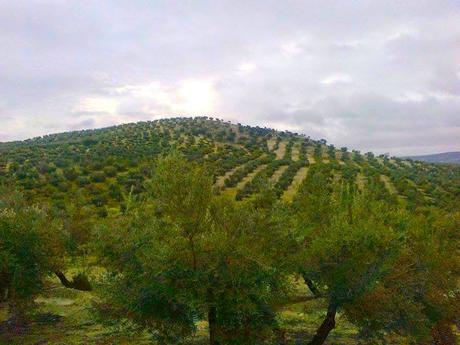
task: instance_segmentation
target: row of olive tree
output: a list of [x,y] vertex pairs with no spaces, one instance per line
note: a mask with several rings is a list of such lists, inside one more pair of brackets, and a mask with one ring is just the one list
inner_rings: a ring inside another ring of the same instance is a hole
[[[153,176],[145,186],[147,197],[127,200],[124,214],[98,221],[94,235],[77,205],[73,212],[64,216],[49,213],[44,209],[28,206],[17,193],[3,193],[0,208],[0,296],[16,314],[23,314],[35,294],[39,292],[47,276],[56,274],[65,286],[86,290],[93,288],[98,296],[97,310],[100,317],[109,322],[129,321],[150,332],[160,344],[179,344],[194,335],[198,321],[206,320],[209,326],[210,344],[258,344],[268,339],[282,343],[283,334],[278,323],[279,307],[292,302],[324,301],[325,317],[310,341],[312,345],[323,344],[335,325],[337,312],[355,324],[364,343],[383,341],[393,336],[403,337],[411,344],[448,344],[453,335],[450,328],[460,309],[458,283],[460,269],[459,250],[460,212],[445,214],[439,210],[407,211],[399,204],[380,201],[378,195],[357,193],[345,185],[334,184],[331,170],[319,165],[312,165],[293,203],[287,206],[279,202],[274,191],[266,189],[253,198],[239,202],[215,193],[211,177],[203,166],[188,162],[180,156],[172,155],[158,161]],[[107,274],[90,285],[82,275],[69,282],[63,273],[66,257],[86,254],[90,247]],[[301,277],[311,292],[304,296],[292,295],[294,277]]]

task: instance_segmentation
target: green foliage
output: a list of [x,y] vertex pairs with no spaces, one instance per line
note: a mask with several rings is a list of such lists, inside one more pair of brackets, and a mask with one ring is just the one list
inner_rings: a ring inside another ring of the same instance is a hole
[[253,171],[260,165],[268,162],[269,158],[260,158],[262,159],[252,160],[250,161],[238,169],[232,174],[224,181],[226,187],[233,187],[237,185],[244,177]]
[[242,189],[239,189],[236,196],[236,200],[241,200],[246,197],[252,194],[256,194],[261,192],[270,187],[270,182],[269,180],[273,175],[277,169],[290,163],[290,161],[282,159],[284,160],[275,160],[268,163],[267,167],[255,175],[252,180],[245,184]]
[[106,315],[123,315],[151,331],[156,338],[164,343],[179,342],[194,332],[196,320],[208,319],[212,330],[221,343],[232,344],[255,344],[260,339],[270,335],[275,325],[275,315],[270,305],[275,296],[281,292],[285,277],[272,258],[275,244],[282,240],[283,227],[271,218],[269,210],[256,208],[250,204],[240,204],[224,197],[215,197],[212,191],[212,179],[201,166],[186,163],[180,156],[174,155],[161,160],[157,164],[154,176],[147,189],[152,197],[140,202],[131,202],[128,207],[128,213],[100,230],[98,241],[100,254],[109,272],[101,289],[104,302],[98,308]]
[[[105,129],[80,131],[51,135],[14,143],[0,143],[0,178],[13,179],[28,199],[40,203],[44,202],[61,207],[70,204],[69,197],[79,190],[94,214],[104,213],[104,209],[119,209],[124,201],[121,195],[132,192],[136,194],[144,194],[143,182],[150,178],[152,166],[157,158],[174,150],[181,152],[190,161],[205,164],[214,181],[233,169],[237,170],[226,182],[226,187],[234,187],[259,164],[266,164],[273,160],[267,149],[267,140],[275,139],[274,152],[282,140],[287,142],[284,159],[291,160],[292,146],[300,144],[299,160],[306,163],[306,148],[312,144],[316,163],[321,163],[325,152],[329,155],[330,164],[337,170],[341,170],[338,163],[343,163],[361,170],[367,179],[379,173],[389,177],[398,195],[414,208],[432,205],[450,209],[454,209],[460,195],[460,169],[447,165],[438,165],[384,157],[376,157],[368,152],[365,156],[355,151],[351,153],[342,147],[339,160],[335,158],[336,154],[334,146],[325,146],[325,140],[315,141],[290,132],[277,132],[271,129],[231,124],[217,119],[204,117],[169,119],[110,127]],[[294,164],[277,189],[280,196],[291,182],[296,169]],[[248,185],[249,190],[238,195],[239,199],[258,192],[260,188]],[[119,188],[118,192],[108,191],[115,183]]]
[[302,186],[294,205],[298,241],[304,248],[299,256],[300,272],[316,286],[317,292],[326,298],[360,328],[360,335],[369,341],[392,333],[419,341],[433,336],[433,329],[444,322],[451,322],[458,311],[458,281],[460,270],[458,251],[460,240],[458,229],[460,219],[458,214],[444,215],[438,211],[412,215],[397,203],[388,203],[377,200],[373,195],[357,194],[345,185],[328,188],[327,180],[331,178],[327,170],[319,167],[310,171],[311,176]]
[[60,262],[63,252],[59,222],[49,218],[45,210],[35,206],[30,206],[26,204],[21,194],[2,186],[0,190],[1,197],[0,204],[0,300],[5,300],[14,309],[23,309],[32,302],[33,296],[39,292],[43,286],[44,279],[60,267]]
[[288,167],[285,172],[281,175],[279,179],[276,183],[274,187],[278,196],[279,197],[289,186],[292,182],[294,178],[295,175],[300,168],[305,165],[305,163],[300,161],[296,161],[298,162],[292,162]]
[[358,299],[354,305],[347,305],[346,310],[351,320],[362,328],[361,336],[366,337],[382,336],[387,332],[393,332],[408,336],[415,342],[430,342],[430,338],[435,337],[437,328],[446,324],[451,324],[459,311],[459,304],[458,277],[460,269],[460,262],[457,250],[460,242],[458,231],[460,219],[459,214],[439,214],[436,210],[435,214],[421,215],[406,220],[403,242],[394,263],[385,275],[375,285],[372,290]]
[[[363,344],[393,342],[427,344],[443,337],[452,338],[451,326],[459,313],[459,240],[460,168],[449,165],[437,165],[339,149],[291,132],[233,124],[216,119],[203,117],[170,119],[52,135],[14,143],[0,143],[0,180],[11,182],[15,188],[1,191],[0,210],[0,297],[13,307],[24,309],[43,288],[49,275],[69,264],[77,266],[77,272],[86,269],[87,261],[98,262],[97,274],[89,283],[81,272],[66,287],[95,285],[96,305],[101,321],[148,330],[161,344],[185,343],[195,334],[203,332],[202,321],[208,324],[212,344],[253,344],[282,341],[284,328],[282,307],[292,301],[308,301],[294,307],[303,312],[308,338],[319,314],[318,308],[327,305],[327,315],[311,344],[319,344],[331,329],[336,314],[354,325]],[[294,195],[293,202],[281,202],[281,197],[288,188]],[[274,152],[286,143],[284,158],[277,161]],[[314,163],[306,158],[313,148]],[[298,159],[292,155],[293,148],[299,149]],[[304,282],[299,297],[299,276]]]

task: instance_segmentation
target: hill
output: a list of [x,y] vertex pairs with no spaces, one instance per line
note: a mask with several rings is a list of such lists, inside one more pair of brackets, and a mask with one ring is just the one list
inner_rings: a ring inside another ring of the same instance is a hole
[[206,117],[193,118],[175,118],[128,124],[100,129],[78,131],[48,135],[27,140],[0,144],[0,178],[12,180],[23,190],[28,198],[41,202],[48,202],[58,207],[64,208],[68,199],[87,205],[102,217],[123,207],[127,193],[142,194],[144,181],[151,176],[156,157],[175,150],[180,152],[189,159],[206,165],[214,177],[217,191],[232,194],[238,200],[252,196],[270,185],[274,188],[278,197],[287,202],[292,200],[300,183],[307,175],[309,167],[316,164],[324,165],[332,172],[336,181],[346,181],[361,190],[368,188],[415,205],[441,205],[457,200],[460,183],[460,169],[393,157],[375,156],[371,153],[363,154],[343,148],[339,149],[327,144],[325,140],[314,140],[301,134],[258,127],[251,127]]
[[413,156],[405,157],[413,160],[422,161],[433,163],[439,163],[456,164],[460,164],[460,152],[444,152],[446,153],[442,153],[426,155]]
[[[49,135],[28,140],[0,144],[0,259],[0,295],[8,300],[0,305],[0,340],[12,344],[74,344],[89,343],[108,344],[164,344],[260,344],[295,344],[299,343],[324,344],[356,344],[382,333],[367,334],[369,320],[379,322],[386,333],[388,324],[395,324],[387,344],[409,343],[401,334],[400,314],[414,322],[432,311],[423,307],[434,304],[442,321],[455,319],[458,282],[458,259],[453,253],[458,246],[458,207],[460,199],[460,166],[440,165],[339,148],[297,133],[235,124],[208,117],[194,118],[176,118]],[[425,324],[423,334],[439,334],[438,324]],[[33,322],[15,316],[23,304]],[[20,307],[11,291],[25,292]],[[214,335],[231,341],[215,342]]]

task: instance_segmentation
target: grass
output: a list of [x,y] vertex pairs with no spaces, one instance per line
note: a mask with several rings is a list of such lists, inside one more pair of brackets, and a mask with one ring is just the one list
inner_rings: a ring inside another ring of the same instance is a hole
[[384,165],[384,161],[383,158],[379,157],[376,157],[376,161],[381,165],[383,166]]
[[[320,302],[309,302],[295,305],[281,312],[280,319],[281,328],[286,332],[286,337],[289,344],[304,344],[312,337],[324,318],[324,313],[326,306]],[[329,334],[326,344],[331,345],[347,345],[356,344],[356,335],[357,331],[354,326],[347,322],[345,318],[338,314],[336,318],[337,327]]]
[[367,179],[365,175],[360,172],[360,173],[357,174],[356,179],[356,183],[360,191],[364,191],[366,187],[367,181]]
[[[124,328],[115,328],[102,325],[93,316],[91,310],[91,303],[95,298],[92,293],[79,291],[63,288],[55,279],[48,283],[46,292],[36,298],[39,314],[46,315],[60,316],[57,321],[49,322],[34,322],[23,335],[14,335],[7,339],[0,338],[0,345],[52,345],[142,345],[155,344],[146,332],[133,333]],[[288,305],[280,310],[277,318],[280,330],[286,340],[285,344],[294,345],[307,343],[311,338],[323,320],[327,308],[325,300],[319,299],[306,302]],[[329,334],[326,345],[351,345],[357,343],[357,328],[352,324],[339,312],[336,317],[336,328]],[[197,321],[197,333],[183,344],[190,345],[203,345],[208,344],[208,325],[206,321]],[[308,294],[307,287],[298,279],[294,289],[295,295]],[[403,344],[402,339],[394,339],[387,344],[398,345]],[[0,308],[0,321],[4,320],[8,315]],[[263,343],[267,345],[274,345],[280,342],[274,341]]]
[[[102,325],[93,316],[91,310],[91,304],[95,297],[91,292],[83,292],[64,288],[55,280],[51,280],[46,292],[36,298],[37,312],[43,315],[53,315],[58,320],[50,322],[34,322],[23,335],[16,335],[6,339],[0,338],[0,345],[37,345],[42,344],[57,345],[140,345],[155,344],[146,332],[134,333],[122,328],[115,328]],[[324,301],[319,300],[290,305],[279,312],[278,322],[288,344],[295,344],[304,343],[311,338],[317,327],[321,324],[326,308]],[[343,345],[354,344],[354,337],[356,333],[356,329],[338,314],[337,323],[337,328],[331,333],[327,345]],[[197,333],[185,344],[193,345],[208,344],[208,326],[206,321],[197,321]],[[0,321],[6,318],[7,314],[0,314]],[[307,293],[305,288],[298,288],[301,293]],[[277,342],[268,342],[267,345],[273,345]]]
[[242,166],[243,165],[239,165],[228,171],[223,175],[218,177],[216,182],[216,186],[219,187],[224,187],[225,185],[225,180],[231,176],[234,172]]
[[323,145],[321,147],[321,153],[322,161],[323,163],[327,163],[331,162],[329,160],[329,155],[327,150],[327,146]]
[[336,150],[335,153],[335,158],[340,161],[342,158],[342,151],[338,150]]
[[333,176],[333,182],[336,183],[340,183],[342,176],[340,172],[336,171],[334,171]]
[[150,340],[147,334],[126,334],[104,326],[93,319],[91,312],[91,303],[94,297],[91,293],[78,291],[64,288],[53,281],[48,290],[44,293],[36,298],[35,302],[37,306],[37,315],[52,317],[53,320],[39,321],[32,322],[23,335],[18,335],[2,339],[0,334],[0,344],[19,345],[36,345],[40,344],[65,345],[95,344],[100,345],[119,344],[117,345],[138,344],[151,344]]
[[275,184],[279,179],[283,173],[287,170],[288,166],[289,165],[286,165],[279,167],[273,174],[270,179],[270,182],[273,184]]
[[292,148],[291,158],[293,161],[297,161],[299,160],[300,152],[300,143],[298,142],[294,144]]
[[381,180],[382,180],[385,185],[385,186],[390,193],[391,194],[397,194],[397,191],[395,187],[392,182],[391,182],[389,177],[385,175],[380,175]]
[[289,143],[286,141],[281,141],[279,144],[279,146],[275,153],[276,155],[276,159],[278,159],[278,160],[283,158],[285,153],[287,143]]
[[232,197],[233,199],[236,195],[237,191],[243,188],[245,184],[252,180],[256,174],[264,169],[265,169],[266,165],[262,164],[264,165],[260,165],[250,173],[245,176],[235,187],[224,189],[223,193],[228,195]]
[[276,138],[271,138],[273,139],[269,139],[267,142],[267,146],[269,151],[273,151],[274,147],[276,143]]
[[260,165],[250,173],[247,175],[237,184],[236,189],[238,190],[243,188],[245,184],[252,180],[256,174],[266,168],[266,166],[267,165],[264,164]]
[[310,164],[315,164],[316,162],[315,158],[314,157],[314,147],[312,146],[308,146],[307,151],[307,158]]
[[297,172],[293,179],[292,183],[284,193],[282,197],[282,200],[286,202],[291,202],[297,192],[299,187],[302,182],[306,177],[308,172],[308,167],[301,167]]
[[338,150],[336,150],[335,153],[335,157],[339,164],[341,165],[345,165],[345,163],[342,159],[343,154],[342,151]]

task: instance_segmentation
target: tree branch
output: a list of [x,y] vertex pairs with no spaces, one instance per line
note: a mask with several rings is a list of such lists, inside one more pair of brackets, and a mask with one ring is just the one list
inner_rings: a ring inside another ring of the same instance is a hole
[[83,291],[92,291],[92,287],[87,278],[86,275],[82,274],[78,274],[77,276],[73,277],[72,281],[69,281],[66,277],[64,273],[60,271],[56,271],[55,273],[56,275],[59,279],[63,286],[66,286],[64,287]]
[[316,285],[310,278],[307,273],[302,273],[302,276],[306,284],[314,296],[321,296],[321,295],[320,291]]

